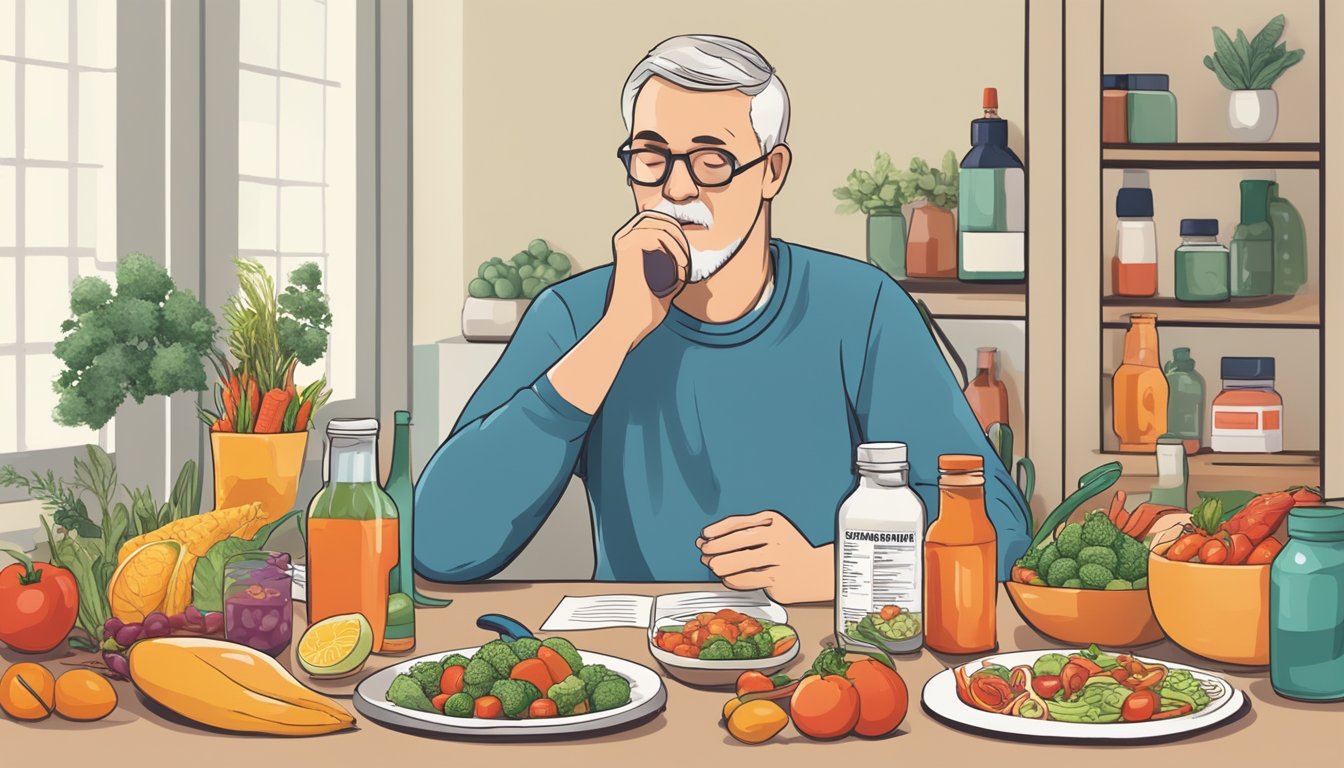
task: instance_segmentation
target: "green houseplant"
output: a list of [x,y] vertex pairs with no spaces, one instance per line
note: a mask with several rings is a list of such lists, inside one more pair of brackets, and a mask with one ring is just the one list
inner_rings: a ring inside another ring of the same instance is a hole
[[546,287],[567,277],[573,265],[567,255],[555,250],[544,239],[533,239],[527,247],[507,260],[495,256],[479,264],[477,276],[468,283],[468,296],[464,304],[462,319],[463,336],[469,341],[507,341],[512,335],[528,303]]
[[942,158],[941,167],[932,167],[922,157],[911,158],[908,174],[901,181],[909,188],[908,197],[916,203],[911,213],[907,246],[907,272],[910,277],[953,279],[957,278],[957,256],[958,240],[955,213],[959,192],[959,166],[955,153],[949,149]]
[[894,167],[888,153],[878,151],[872,171],[856,169],[848,175],[845,186],[834,188],[833,194],[840,202],[836,209],[839,214],[863,213],[867,215],[867,259],[898,280],[906,277],[906,223],[901,207],[910,201],[911,187],[905,173]]
[[1228,113],[1229,127],[1235,139],[1251,142],[1269,141],[1277,125],[1278,101],[1272,86],[1285,71],[1301,61],[1306,53],[1301,49],[1289,51],[1284,43],[1278,42],[1285,28],[1285,17],[1281,14],[1271,19],[1250,41],[1243,30],[1238,30],[1234,41],[1219,27],[1213,27],[1214,53],[1204,57],[1204,65],[1214,72],[1221,84],[1230,91]]

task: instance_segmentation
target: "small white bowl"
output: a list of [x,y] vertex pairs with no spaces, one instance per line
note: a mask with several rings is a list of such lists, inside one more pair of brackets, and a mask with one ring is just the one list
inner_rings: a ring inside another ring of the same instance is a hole
[[[648,639],[650,653],[667,674],[681,682],[692,686],[712,688],[733,688],[739,676],[746,671],[756,671],[768,676],[778,672],[795,660],[799,653],[800,639],[781,655],[762,659],[744,660],[705,660],[680,656],[659,647],[654,642],[659,626],[682,625],[696,617],[697,613],[658,618],[649,630]],[[761,620],[770,620],[764,614],[749,607],[733,609],[743,614]]]

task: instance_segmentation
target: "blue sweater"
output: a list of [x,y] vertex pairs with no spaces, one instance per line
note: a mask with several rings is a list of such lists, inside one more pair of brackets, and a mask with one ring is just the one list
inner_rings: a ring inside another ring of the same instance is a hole
[[874,266],[774,239],[775,287],[765,305],[734,322],[702,323],[673,306],[668,318],[629,354],[599,412],[592,418],[559,396],[544,373],[597,324],[613,267],[594,268],[545,290],[535,299],[497,365],[473,395],[452,432],[425,468],[416,487],[415,570],[428,579],[451,582],[484,579],[504,569],[542,525],[575,473],[586,482],[594,523],[597,579],[620,581],[715,581],[694,543],[703,527],[725,517],[775,509],[787,517],[816,546],[834,541],[837,508],[856,485],[855,448],[862,442],[899,441],[909,444],[911,482],[933,520],[938,515],[937,457],[948,452],[985,456],[987,509],[997,531],[1000,580],[1027,547],[1026,505],[982,431],[913,301],[899,285]]

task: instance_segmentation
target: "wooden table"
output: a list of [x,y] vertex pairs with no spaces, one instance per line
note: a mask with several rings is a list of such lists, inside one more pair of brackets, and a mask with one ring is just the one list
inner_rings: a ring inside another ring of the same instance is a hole
[[[667,710],[630,730],[593,738],[558,742],[494,744],[440,740],[388,730],[361,717],[356,730],[303,739],[223,734],[168,720],[149,710],[128,682],[116,684],[121,706],[110,717],[95,723],[71,723],[55,717],[31,725],[0,718],[0,738],[6,765],[184,766],[240,766],[259,759],[269,766],[409,768],[455,766],[631,767],[683,764],[714,752],[712,766],[740,759],[771,766],[815,765],[818,760],[844,760],[849,765],[919,763],[1037,768],[1054,762],[1062,768],[1135,765],[1262,766],[1290,760],[1339,759],[1338,735],[1344,724],[1344,703],[1305,704],[1274,695],[1265,670],[1232,669],[1195,658],[1167,642],[1143,648],[1145,655],[1219,670],[1250,696],[1251,709],[1234,723],[1180,742],[1153,746],[1093,747],[1014,743],[958,732],[932,719],[917,703],[920,689],[933,674],[963,659],[924,652],[898,659],[898,667],[911,691],[912,707],[897,735],[879,740],[848,739],[827,743],[810,742],[789,726],[771,742],[755,747],[739,744],[717,723],[728,694],[692,689],[669,679]],[[480,644],[492,637],[474,626],[477,615],[504,612],[537,629],[563,595],[630,593],[650,594],[705,589],[705,584],[493,583],[464,586],[420,585],[425,592],[454,598],[451,607],[417,611],[417,655]],[[656,668],[641,630],[624,628],[567,633],[581,648],[623,657]],[[831,632],[832,611],[828,604],[791,607],[790,620],[803,638],[802,653],[788,672],[804,671]],[[1058,647],[1023,624],[1005,595],[999,599],[999,640],[1003,651]],[[37,658],[58,674],[82,656],[56,653]],[[353,681],[321,688],[347,706]],[[365,672],[402,660],[375,656]],[[20,659],[19,653],[0,651],[7,664]]]

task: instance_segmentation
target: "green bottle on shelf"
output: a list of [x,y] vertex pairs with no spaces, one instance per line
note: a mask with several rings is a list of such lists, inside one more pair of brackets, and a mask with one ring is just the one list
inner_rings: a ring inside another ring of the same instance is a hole
[[1307,259],[1306,232],[1302,217],[1292,203],[1279,195],[1278,183],[1271,182],[1268,187],[1269,200],[1268,217],[1274,232],[1273,249],[1273,294],[1279,296],[1290,296],[1295,294],[1306,281]]
[[1245,180],[1240,183],[1241,193],[1241,220],[1234,233],[1230,246],[1231,288],[1230,292],[1232,297],[1263,297],[1271,294],[1274,289],[1274,230],[1268,219],[1268,194],[1270,182],[1266,180]]
[[1205,404],[1205,383],[1201,375],[1195,371],[1195,361],[1191,358],[1189,347],[1181,347],[1173,349],[1173,357],[1164,368],[1168,384],[1168,408],[1167,412],[1168,434],[1183,440],[1186,455],[1192,455],[1200,450],[1202,435],[1202,420]]

